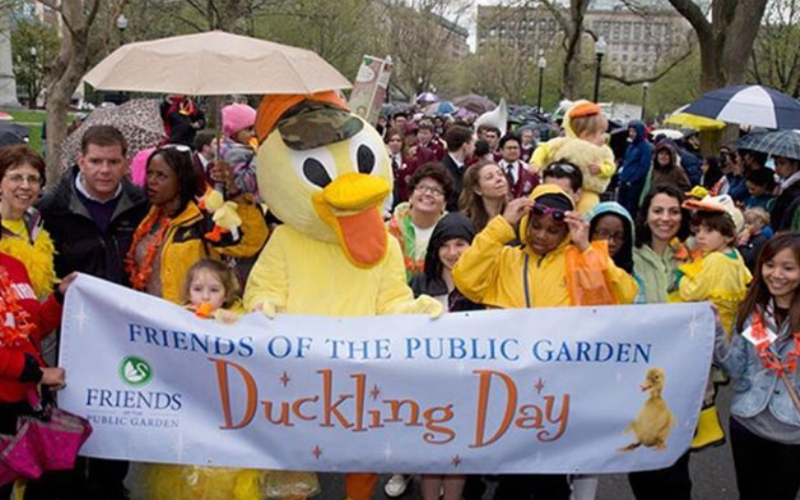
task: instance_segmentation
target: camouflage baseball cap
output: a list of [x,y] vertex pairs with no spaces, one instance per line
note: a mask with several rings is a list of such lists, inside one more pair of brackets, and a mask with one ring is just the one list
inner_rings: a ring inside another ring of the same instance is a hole
[[277,127],[285,144],[291,149],[300,151],[312,149],[338,142],[351,138],[363,129],[363,122],[347,111],[324,103],[308,101],[304,101],[289,109],[278,122]]

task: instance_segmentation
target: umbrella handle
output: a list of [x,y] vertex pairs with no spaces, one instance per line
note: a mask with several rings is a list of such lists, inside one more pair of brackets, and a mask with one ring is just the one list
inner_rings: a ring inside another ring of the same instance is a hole
[[[222,96],[216,95],[211,97],[215,102],[217,114],[216,127],[215,163],[222,161],[221,150],[221,144],[222,136],[221,138],[222,122]],[[218,182],[214,182],[214,189],[222,194],[224,199],[226,194],[225,184]]]

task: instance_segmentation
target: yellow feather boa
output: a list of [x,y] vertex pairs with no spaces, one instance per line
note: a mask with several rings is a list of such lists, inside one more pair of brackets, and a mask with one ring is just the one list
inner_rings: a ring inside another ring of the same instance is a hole
[[41,230],[32,246],[26,238],[5,234],[0,241],[0,251],[21,261],[28,273],[37,297],[44,298],[51,294],[56,283],[58,282],[54,267],[55,248],[51,237],[47,231]]

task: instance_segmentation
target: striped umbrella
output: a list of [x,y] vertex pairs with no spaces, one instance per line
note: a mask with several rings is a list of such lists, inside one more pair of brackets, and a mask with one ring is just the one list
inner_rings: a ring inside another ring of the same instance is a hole
[[704,95],[686,108],[683,112],[715,119],[731,123],[746,124],[774,129],[800,129],[800,102],[778,91],[768,87],[757,85],[737,85],[714,90]]
[[726,124],[722,121],[695,115],[685,113],[684,111],[689,105],[685,105],[674,111],[669,117],[664,120],[664,124],[672,125],[676,125],[680,127],[687,127],[698,131],[711,130],[720,130],[725,128]]
[[779,156],[800,161],[800,133],[796,130],[782,130],[773,132],[749,134],[739,139],[736,143],[737,149],[742,149],[765,153],[775,156]]

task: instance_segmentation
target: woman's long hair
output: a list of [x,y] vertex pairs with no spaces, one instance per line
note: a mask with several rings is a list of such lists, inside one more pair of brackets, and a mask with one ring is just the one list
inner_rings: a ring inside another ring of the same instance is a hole
[[[678,201],[680,207],[685,200],[685,196],[683,192],[676,187],[668,184],[661,184],[653,187],[644,200],[637,214],[636,221],[636,238],[635,245],[638,249],[645,245],[650,246],[652,242],[652,232],[647,222],[649,210],[653,200],[656,195],[663,194]],[[684,241],[690,234],[690,218],[689,213],[686,209],[681,208],[682,217],[680,226],[676,236],[680,241]]]
[[[497,162],[485,160],[471,166],[465,171],[463,179],[463,187],[459,199],[459,208],[473,223],[478,233],[488,224],[490,217],[485,207],[482,196],[476,193],[479,186],[481,170],[489,165],[493,165],[497,166]],[[502,203],[500,208],[501,214],[505,209],[508,201],[507,198]]]
[[720,166],[719,158],[713,156],[709,156],[704,160],[709,167],[702,177],[702,185],[709,191],[715,187],[717,183],[724,175]]
[[[797,264],[800,265],[800,233],[794,232],[784,232],[777,235],[765,243],[759,253],[757,260],[754,279],[745,297],[740,304],[737,315],[736,324],[736,331],[742,331],[747,320],[756,309],[764,311],[772,298],[770,291],[763,278],[763,268],[765,264],[774,258],[777,254],[786,249],[790,249]],[[788,317],[789,325],[789,331],[793,333],[800,332],[800,288],[794,290]]]
[[184,211],[189,202],[193,201],[197,195],[198,183],[197,173],[191,153],[188,149],[184,150],[175,146],[167,145],[156,150],[150,155],[147,161],[148,168],[154,156],[160,155],[165,162],[176,174],[179,188],[180,204],[179,213]]

